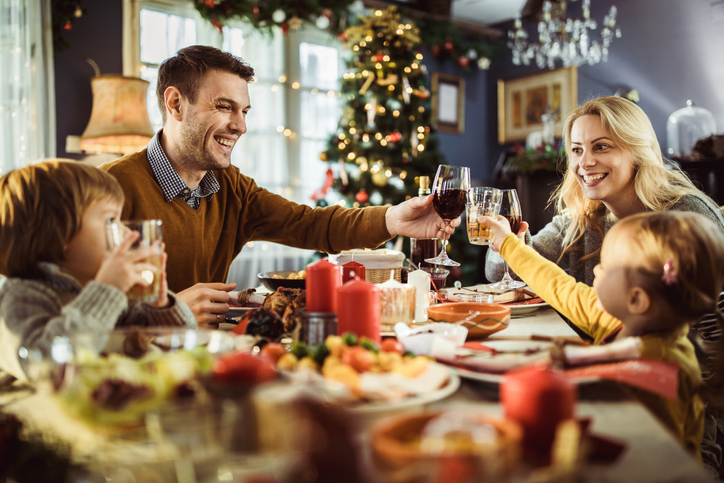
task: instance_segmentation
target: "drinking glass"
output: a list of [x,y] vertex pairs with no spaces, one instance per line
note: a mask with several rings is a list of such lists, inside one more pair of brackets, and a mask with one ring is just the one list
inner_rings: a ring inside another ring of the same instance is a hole
[[[516,189],[510,189],[508,190],[502,190],[502,199],[499,211],[499,215],[503,216],[509,221],[512,233],[518,234],[522,220],[522,211]],[[516,288],[525,286],[524,282],[515,280],[510,276],[508,264],[504,260],[505,270],[504,277],[498,282],[491,285],[494,289],[511,290]]]
[[[432,188],[433,200],[433,207],[447,226],[452,220],[460,216],[465,210],[470,182],[470,168],[450,165],[440,165],[436,173]],[[459,263],[449,258],[446,251],[447,237],[443,237],[443,243],[441,252],[437,257],[425,259],[426,262],[438,265],[451,266],[459,266]]]
[[482,225],[478,223],[478,217],[483,216],[489,216],[494,218],[499,214],[503,192],[497,188],[483,187],[472,187],[469,192],[469,199],[466,211],[466,221],[468,237],[471,244],[480,245],[489,245],[492,237],[492,233],[490,227],[486,225]]
[[[132,249],[149,246],[162,241],[162,237],[161,220],[133,220],[127,221],[109,223],[106,231],[109,249],[112,249],[119,245],[129,231],[135,231],[139,232],[139,237],[132,246]],[[157,269],[155,273],[150,270],[144,270],[141,275],[149,284],[148,286],[138,285],[134,285],[127,294],[128,298],[144,302],[154,302],[158,300],[160,286],[161,262],[161,254],[159,253],[148,258],[145,262],[155,265]]]

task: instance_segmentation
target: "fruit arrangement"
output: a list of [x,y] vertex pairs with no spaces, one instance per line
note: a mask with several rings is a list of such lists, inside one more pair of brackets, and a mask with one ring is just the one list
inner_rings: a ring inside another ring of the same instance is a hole
[[359,339],[353,333],[346,333],[341,336],[328,336],[325,341],[311,347],[301,341],[293,343],[289,352],[281,353],[277,345],[267,344],[262,350],[262,354],[272,354],[280,371],[292,372],[306,370],[314,371],[323,375],[326,379],[342,383],[356,396],[365,398],[369,396],[365,388],[364,380],[376,375],[395,374],[408,379],[419,378],[428,368],[430,361],[425,357],[418,357],[410,352],[404,352],[401,345],[394,339],[386,339],[379,345],[364,337]]

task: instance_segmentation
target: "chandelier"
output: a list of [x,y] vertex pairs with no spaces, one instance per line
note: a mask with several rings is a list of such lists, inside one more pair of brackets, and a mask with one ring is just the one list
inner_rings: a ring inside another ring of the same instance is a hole
[[538,33],[539,43],[528,43],[528,33],[522,27],[520,12],[516,17],[513,30],[509,31],[508,47],[512,49],[512,60],[515,65],[530,65],[531,60],[535,59],[536,65],[540,68],[554,69],[559,59],[564,67],[573,65],[578,66],[586,63],[591,65],[608,60],[608,48],[614,36],[620,39],[621,33],[616,24],[617,9],[612,5],[608,14],[604,17],[600,40],[591,40],[591,36],[597,28],[597,22],[590,17],[590,0],[583,0],[583,19],[574,19],[566,18],[566,1],[562,0],[554,4],[547,0],[543,3],[543,18],[538,24]]

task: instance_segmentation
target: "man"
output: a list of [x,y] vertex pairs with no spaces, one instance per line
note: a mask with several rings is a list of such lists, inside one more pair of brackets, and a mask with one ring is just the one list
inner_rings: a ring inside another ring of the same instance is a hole
[[247,241],[262,240],[331,253],[359,247],[374,248],[398,234],[420,238],[440,237],[440,232],[450,234],[459,223],[459,218],[449,228],[433,210],[431,197],[412,199],[394,207],[370,207],[362,209],[344,209],[338,206],[314,209],[288,201],[259,187],[230,163],[233,146],[246,131],[246,115],[251,108],[248,85],[253,79],[254,71],[250,66],[232,55],[208,46],[190,46],[163,62],[159,70],[157,94],[165,125],[149,143],[148,148],[102,166],[120,181],[126,196],[122,214],[123,219],[162,219],[168,258],[167,276],[169,288],[190,306],[200,326],[222,320],[228,309],[229,291],[235,289],[235,284],[222,283],[227,277],[230,264]]

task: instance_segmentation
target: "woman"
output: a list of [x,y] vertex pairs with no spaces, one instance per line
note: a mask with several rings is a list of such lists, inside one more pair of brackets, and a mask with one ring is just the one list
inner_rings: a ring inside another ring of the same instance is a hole
[[[617,221],[630,215],[646,211],[688,211],[700,213],[709,217],[724,231],[724,218],[716,203],[695,187],[684,173],[677,169],[667,169],[654,130],[648,117],[636,104],[621,97],[602,97],[590,101],[573,111],[565,121],[564,136],[568,165],[563,181],[553,195],[557,216],[533,237],[527,231],[528,225],[523,222],[519,235],[543,256],[556,263],[578,281],[589,285],[593,284],[593,269],[599,262],[603,237]],[[690,337],[698,340],[698,348],[710,355],[715,355],[717,341],[721,335],[714,314],[705,317],[692,327]],[[715,429],[713,418],[708,421],[701,449],[706,462],[718,468],[721,461],[721,450],[715,443]],[[486,278],[492,282],[503,278],[503,259],[496,253],[489,249],[486,260]],[[705,377],[708,363],[706,355],[700,352],[699,356]],[[719,308],[724,308],[724,298],[720,296]]]

